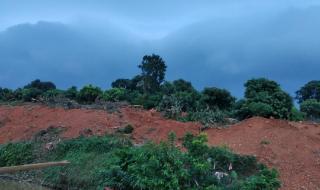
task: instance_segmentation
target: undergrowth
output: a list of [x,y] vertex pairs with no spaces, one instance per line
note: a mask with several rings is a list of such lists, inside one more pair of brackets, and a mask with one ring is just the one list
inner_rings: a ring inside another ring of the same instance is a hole
[[[207,140],[206,135],[193,136],[192,134],[186,134],[183,140],[183,146],[186,151],[182,151],[175,146],[175,134],[170,134],[168,141],[157,144],[151,142],[138,147],[133,145],[126,137],[118,136],[88,137],[90,138],[81,137],[74,139],[61,141],[54,149],[46,154],[44,159],[48,161],[53,161],[68,160],[72,164],[61,167],[54,167],[42,170],[40,177],[45,185],[50,186],[55,189],[82,190],[101,190],[107,187],[116,190],[135,190],[186,189],[193,190],[197,189],[210,190],[258,190],[262,189],[267,190],[279,189],[280,185],[277,171],[269,169],[258,163],[255,157],[251,156],[242,156],[235,154],[226,147],[210,147],[206,144]],[[0,148],[0,152],[1,164],[10,165],[30,163],[32,156],[32,143],[19,143],[5,145]],[[219,179],[216,172],[223,173],[223,177]]]

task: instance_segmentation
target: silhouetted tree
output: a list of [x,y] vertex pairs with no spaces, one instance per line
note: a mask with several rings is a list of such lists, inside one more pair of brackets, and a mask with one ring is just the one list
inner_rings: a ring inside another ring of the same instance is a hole
[[145,55],[143,58],[142,63],[138,66],[141,70],[141,75],[143,83],[143,88],[144,92],[151,92],[159,90],[160,86],[160,84],[164,81],[166,69],[167,67],[164,62],[162,58],[158,55],[153,54],[151,55]]

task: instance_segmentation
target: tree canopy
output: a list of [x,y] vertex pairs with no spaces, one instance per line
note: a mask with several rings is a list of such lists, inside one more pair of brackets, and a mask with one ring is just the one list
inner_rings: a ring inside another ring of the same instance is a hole
[[320,81],[314,80],[313,80],[309,82],[302,87],[296,93],[296,99],[297,99],[299,103],[301,103],[306,100],[310,99],[314,99],[320,101]]
[[160,89],[160,84],[164,81],[166,69],[167,67],[163,59],[158,55],[153,54],[151,55],[145,55],[140,65],[137,66],[141,69],[141,75],[143,83],[143,89],[145,92],[149,92]]

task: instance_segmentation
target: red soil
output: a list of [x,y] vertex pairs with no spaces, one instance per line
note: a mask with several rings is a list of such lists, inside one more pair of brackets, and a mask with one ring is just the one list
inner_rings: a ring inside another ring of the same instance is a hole
[[[320,125],[304,123],[298,123],[272,119],[256,118],[252,118],[225,129],[211,129],[206,131],[211,145],[217,145],[226,144],[236,152],[243,154],[251,154],[256,155],[259,160],[271,167],[277,168],[280,172],[281,179],[283,183],[282,190],[296,190],[300,189],[313,190],[320,189]],[[114,131],[118,128],[130,124],[134,127],[133,137],[137,143],[142,143],[148,140],[153,140],[157,142],[166,139],[169,132],[173,131],[177,134],[178,138],[183,136],[188,131],[198,134],[200,125],[197,123],[183,123],[171,120],[164,119],[159,113],[152,111],[148,111],[132,108],[123,108],[118,112],[111,114],[106,113],[105,111],[80,109],[66,110],[62,108],[50,108],[38,105],[27,105],[18,107],[0,106],[0,143],[30,139],[36,133],[51,126],[65,128],[62,137],[68,138],[77,137],[89,128],[95,134],[101,135],[105,133],[109,133]]]

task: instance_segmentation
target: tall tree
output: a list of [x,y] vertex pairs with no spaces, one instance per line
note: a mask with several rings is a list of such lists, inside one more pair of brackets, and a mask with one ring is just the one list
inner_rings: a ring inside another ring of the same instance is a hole
[[143,58],[142,63],[138,66],[141,70],[141,75],[143,83],[143,88],[144,92],[151,92],[159,90],[160,86],[160,84],[164,81],[166,69],[167,67],[163,59],[158,55],[153,54],[151,55],[145,55]]

